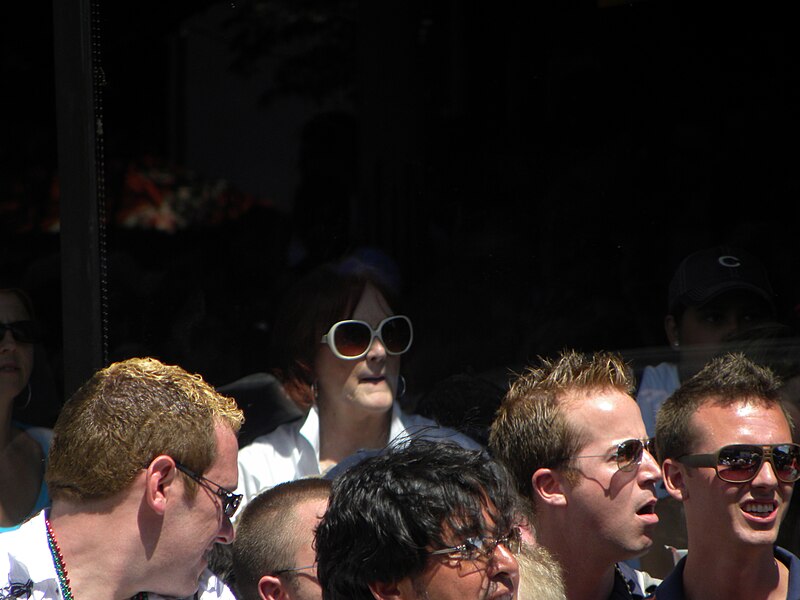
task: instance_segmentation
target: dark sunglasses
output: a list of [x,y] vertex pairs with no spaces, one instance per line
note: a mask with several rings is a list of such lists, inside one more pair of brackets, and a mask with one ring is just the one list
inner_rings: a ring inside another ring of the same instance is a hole
[[346,360],[355,360],[363,358],[368,352],[375,338],[379,339],[389,355],[398,355],[407,352],[411,346],[413,339],[413,329],[410,319],[403,315],[395,315],[382,320],[375,330],[366,322],[358,320],[346,320],[335,323],[321,339],[321,343],[327,344],[336,357]]
[[[614,455],[616,459],[618,470],[628,472],[634,470],[641,462],[644,450],[647,450],[655,459],[656,453],[655,438],[644,438],[642,439],[631,439],[625,440],[618,445]],[[573,457],[574,459],[596,457],[604,458],[609,455],[584,455]]]
[[708,454],[690,454],[679,457],[676,461],[691,467],[714,468],[718,477],[722,480],[731,483],[746,483],[751,481],[757,476],[765,460],[772,464],[776,476],[779,481],[786,483],[791,483],[800,479],[800,445],[792,443],[784,444],[758,445],[752,444],[734,444],[724,446],[714,453]]
[[491,557],[498,545],[504,545],[514,556],[520,552],[522,544],[522,539],[520,529],[515,527],[506,535],[500,538],[480,537],[474,537],[468,539],[460,545],[429,552],[428,555],[446,555],[450,560],[465,561],[474,561]]
[[214,482],[196,473],[177,461],[175,461],[176,468],[205,488],[213,493],[220,499],[225,516],[230,519],[234,516],[241,502],[243,496],[240,494],[236,494]]
[[42,335],[41,329],[36,322],[29,320],[19,321],[9,323],[0,323],[0,341],[4,338],[7,332],[11,332],[16,342],[27,343],[35,343],[41,341]]

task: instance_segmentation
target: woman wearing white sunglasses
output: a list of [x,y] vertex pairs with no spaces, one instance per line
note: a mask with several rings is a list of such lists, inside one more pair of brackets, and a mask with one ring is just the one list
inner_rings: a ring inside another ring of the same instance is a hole
[[363,272],[346,271],[335,265],[325,265],[307,276],[288,294],[275,322],[272,362],[287,394],[307,413],[305,417],[281,426],[243,447],[239,453],[239,490],[246,502],[259,492],[282,482],[308,476],[320,476],[344,459],[363,449],[379,449],[418,435],[452,441],[469,448],[480,448],[477,442],[450,429],[438,427],[434,422],[421,416],[404,413],[396,401],[403,385],[400,375],[401,356],[412,347],[413,327],[408,316],[394,314],[392,295],[379,279]]

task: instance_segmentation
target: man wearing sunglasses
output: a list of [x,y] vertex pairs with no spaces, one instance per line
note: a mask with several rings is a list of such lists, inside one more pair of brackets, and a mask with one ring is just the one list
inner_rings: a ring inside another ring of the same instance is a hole
[[800,563],[794,555],[775,545],[781,521],[788,507],[795,481],[800,477],[800,447],[792,442],[792,427],[778,395],[781,383],[768,368],[758,366],[740,354],[728,354],[715,359],[685,383],[662,405],[657,417],[656,434],[666,490],[683,505],[688,535],[688,551],[656,591],[657,600],[745,598],[800,599]]
[[313,544],[315,530],[326,509],[332,481],[321,478],[304,478],[277,485],[261,493],[246,505],[236,525],[236,537],[233,547],[233,581],[239,600],[321,600],[322,592],[316,573],[316,559]]
[[[419,598],[431,600],[505,600],[518,598],[519,567],[515,556],[521,545],[518,506],[508,474],[482,451],[464,449],[454,444],[417,439],[402,447],[393,447],[363,460],[335,478],[329,506],[316,533],[317,572],[326,600],[409,600]],[[534,599],[536,582],[526,582]]]
[[221,396],[199,377],[152,359],[128,359],[98,371],[65,404],[54,427],[54,436],[45,475],[53,504],[22,525],[18,530],[0,534],[0,598],[49,598],[107,600],[174,598],[233,598],[233,594],[206,569],[212,548],[218,543],[230,544],[234,534],[231,520],[242,498],[232,492],[237,486],[237,433],[244,417],[232,399]]
[[542,359],[539,365],[531,367],[513,382],[490,429],[489,448],[493,455],[509,467],[522,495],[529,500],[536,540],[558,559],[563,570],[568,600],[618,600],[644,598],[659,582],[623,562],[641,556],[651,547],[653,532],[658,519],[654,512],[660,470],[652,454],[652,441],[647,438],[640,411],[632,396],[633,382],[631,371],[618,355],[600,352],[591,356],[566,350],[555,359]]

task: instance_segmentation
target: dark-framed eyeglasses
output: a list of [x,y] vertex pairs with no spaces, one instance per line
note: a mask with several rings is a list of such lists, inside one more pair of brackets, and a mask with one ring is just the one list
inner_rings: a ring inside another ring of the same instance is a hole
[[196,473],[178,461],[175,461],[176,468],[205,488],[217,496],[221,502],[223,512],[228,519],[232,518],[236,512],[240,504],[243,497],[241,494],[237,494],[202,476]]
[[473,537],[465,540],[462,544],[429,552],[428,555],[446,555],[449,559],[457,561],[474,561],[491,557],[498,545],[504,545],[514,556],[520,552],[522,544],[522,537],[519,528],[515,527],[506,535],[500,538],[482,537]]
[[771,464],[778,480],[785,483],[792,483],[800,479],[800,445],[793,443],[760,445],[754,444],[733,444],[724,446],[714,453],[706,454],[688,454],[675,459],[686,466],[704,468],[714,468],[718,477],[722,480],[731,483],[746,483],[751,481],[757,476],[765,460]]
[[16,342],[25,343],[35,343],[41,341],[42,337],[41,329],[37,322],[30,320],[25,320],[8,323],[0,323],[0,340],[4,339],[6,332],[10,332]]
[[357,360],[365,357],[377,336],[389,355],[401,355],[410,349],[413,339],[413,329],[410,318],[403,315],[395,315],[383,319],[374,330],[369,323],[358,320],[346,320],[335,323],[321,339],[321,343],[327,344],[336,357],[346,360]]
[[[613,455],[616,459],[618,470],[628,472],[634,470],[641,462],[645,449],[655,458],[656,452],[655,438],[634,439],[625,440],[618,444],[616,451]],[[609,455],[582,455],[573,457],[574,459],[589,458],[604,458]]]

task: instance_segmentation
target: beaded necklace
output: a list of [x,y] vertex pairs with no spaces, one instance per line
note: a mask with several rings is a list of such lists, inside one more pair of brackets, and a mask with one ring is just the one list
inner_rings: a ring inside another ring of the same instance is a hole
[[[70,586],[70,582],[63,558],[63,555],[57,542],[49,520],[45,519],[47,534],[48,545],[51,553],[56,571],[63,600],[75,600]],[[147,593],[141,592],[134,596],[131,600],[147,600]]]

